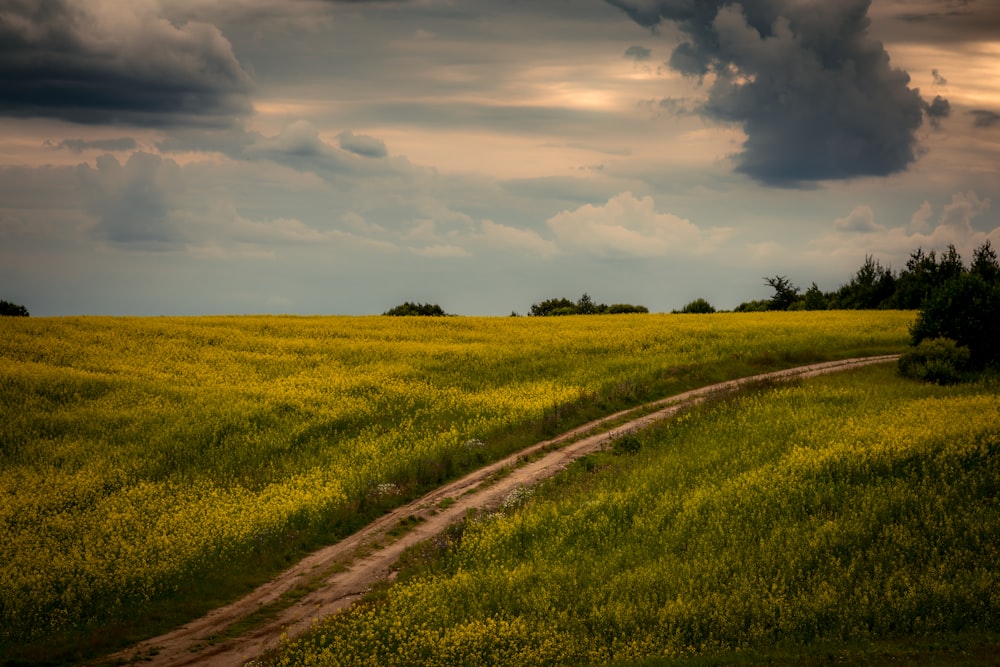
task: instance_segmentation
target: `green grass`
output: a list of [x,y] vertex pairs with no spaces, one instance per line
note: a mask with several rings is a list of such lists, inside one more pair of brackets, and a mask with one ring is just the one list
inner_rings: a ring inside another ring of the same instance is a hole
[[333,618],[273,657],[277,665],[594,664],[699,664],[957,663],[990,657],[1000,628],[1000,402],[996,380],[947,388],[901,380],[890,365],[804,381],[788,387],[761,388],[695,410],[640,435],[641,449],[629,456],[593,455],[544,485],[520,509],[467,521],[448,536],[408,553],[398,584],[381,593],[378,601]]
[[[832,312],[583,318],[450,318],[440,321],[400,321],[406,318],[2,318],[0,329],[0,660],[73,663],[166,630],[241,595],[312,550],[347,535],[388,509],[464,472],[544,438],[613,411],[718,380],[814,361],[903,350],[912,313],[837,313]],[[372,494],[381,484],[394,484],[399,495]],[[474,438],[485,446],[465,447]]]

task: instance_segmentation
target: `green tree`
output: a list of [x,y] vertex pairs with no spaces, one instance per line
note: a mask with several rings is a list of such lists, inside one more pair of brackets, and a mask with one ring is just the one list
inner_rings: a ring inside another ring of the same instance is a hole
[[1000,346],[995,342],[1000,341],[1000,285],[987,283],[979,274],[965,273],[949,280],[931,293],[924,303],[911,331],[912,344],[916,346],[926,339],[947,338],[969,349],[973,366],[982,367],[1000,358]]
[[576,310],[577,314],[594,314],[598,312],[600,307],[594,303],[591,297],[586,293],[584,293],[576,304]]
[[535,316],[551,316],[559,314],[568,314],[575,313],[576,309],[576,304],[566,298],[551,298],[538,303],[532,304],[530,311],[530,315]]
[[937,271],[938,275],[938,284],[941,285],[950,280],[958,277],[965,273],[965,268],[961,257],[953,244],[949,244],[945,252],[940,258]]
[[803,297],[803,308],[806,310],[825,310],[829,308],[827,296],[820,290],[814,281],[806,291]]
[[1000,283],[1000,262],[998,262],[997,253],[992,249],[989,239],[974,251],[974,258],[970,268],[970,272],[983,278],[985,282],[993,285]]
[[25,317],[29,316],[29,312],[25,306],[5,301],[6,300],[0,300],[0,316],[16,316]]
[[387,311],[383,314],[387,316],[446,316],[445,312],[438,304],[433,304],[411,303],[407,301]]
[[769,278],[765,278],[765,283],[776,291],[768,303],[768,310],[788,310],[799,300],[799,288],[792,284],[790,280],[784,276],[777,276]]
[[679,312],[681,313],[702,314],[708,314],[715,313],[716,309],[704,298],[698,298],[686,304]]
[[883,266],[870,255],[867,255],[864,263],[848,283],[840,288],[833,297],[834,307],[845,309],[874,309],[887,306],[895,293],[896,289],[896,280],[891,270]]
[[932,250],[925,254],[922,248],[917,248],[910,256],[903,271],[898,276],[896,282],[896,290],[889,304],[894,308],[909,310],[918,310],[923,302],[940,283],[936,253]]

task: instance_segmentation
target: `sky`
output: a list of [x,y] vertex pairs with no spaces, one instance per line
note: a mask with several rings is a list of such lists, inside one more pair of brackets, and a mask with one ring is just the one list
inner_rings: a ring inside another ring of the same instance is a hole
[[990,0],[215,0],[0,0],[0,299],[26,306],[32,315],[377,314],[406,301],[438,304],[451,314],[505,316],[554,297],[643,305],[664,313],[702,297],[721,310],[772,295],[763,279],[780,274],[804,290],[814,282],[828,292],[847,282],[868,256],[898,271],[916,248],[941,252],[952,243],[967,261],[985,240],[1000,249],[1000,2]]

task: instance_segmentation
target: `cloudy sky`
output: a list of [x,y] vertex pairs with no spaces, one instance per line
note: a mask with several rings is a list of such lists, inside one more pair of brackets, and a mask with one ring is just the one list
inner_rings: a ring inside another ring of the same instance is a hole
[[549,297],[591,295],[597,302],[642,304],[666,312],[701,296],[720,309],[771,295],[762,278],[786,274],[797,286],[832,290],[847,281],[869,254],[898,270],[915,248],[942,250],[952,242],[967,260],[986,239],[1000,249],[1000,2],[985,0],[89,0],[0,0],[0,298],[27,306],[33,315],[286,313],[377,314],[405,300],[438,303],[449,313],[503,316]]

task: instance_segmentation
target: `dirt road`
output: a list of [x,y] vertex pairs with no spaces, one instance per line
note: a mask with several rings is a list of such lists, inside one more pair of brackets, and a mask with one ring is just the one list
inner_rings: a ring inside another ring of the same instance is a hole
[[[218,609],[171,632],[148,640],[108,658],[113,661],[141,660],[143,664],[158,667],[177,667],[189,665],[241,666],[277,645],[283,633],[293,637],[307,629],[315,619],[346,609],[372,585],[391,577],[393,565],[404,550],[441,532],[471,509],[493,507],[517,487],[529,486],[558,472],[575,459],[602,448],[611,438],[667,418],[714,395],[723,395],[754,383],[804,378],[897,359],[894,354],[816,364],[720,383],[667,398],[643,407],[656,410],[608,429],[608,423],[617,423],[643,408],[616,413],[530,447],[443,486],[417,500],[400,507],[338,543],[315,552],[242,599]],[[270,618],[240,633],[232,626],[295,589],[314,589]],[[390,535],[404,520],[414,527],[397,538]],[[495,474],[509,468],[511,472],[497,479]]]

